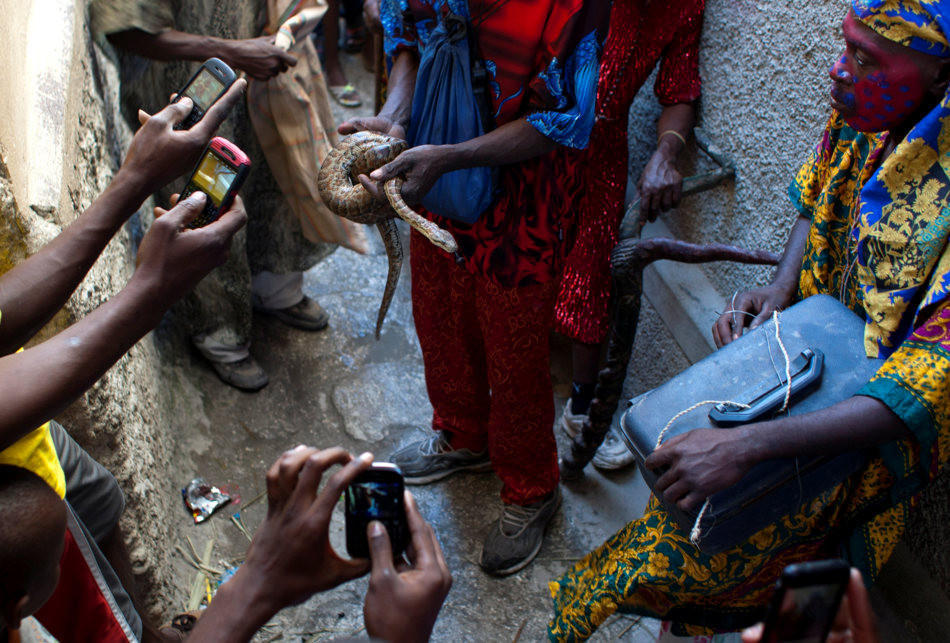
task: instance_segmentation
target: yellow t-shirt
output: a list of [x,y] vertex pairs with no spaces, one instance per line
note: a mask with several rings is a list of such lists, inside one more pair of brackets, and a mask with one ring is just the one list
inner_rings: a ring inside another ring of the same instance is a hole
[[22,467],[36,474],[46,481],[61,497],[65,497],[65,476],[57,456],[50,432],[49,422],[32,431],[10,446],[0,452],[0,464],[4,464]]

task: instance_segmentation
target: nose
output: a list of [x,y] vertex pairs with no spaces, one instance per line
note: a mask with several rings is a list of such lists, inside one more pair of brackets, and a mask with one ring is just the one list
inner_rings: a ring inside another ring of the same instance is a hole
[[843,55],[831,68],[829,73],[830,77],[833,81],[848,84],[853,83],[853,77],[847,68],[847,56]]

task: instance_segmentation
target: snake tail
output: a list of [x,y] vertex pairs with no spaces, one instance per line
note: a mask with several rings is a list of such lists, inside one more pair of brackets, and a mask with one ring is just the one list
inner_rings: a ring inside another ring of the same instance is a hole
[[413,210],[406,204],[401,195],[402,179],[395,178],[386,182],[384,186],[385,193],[394,211],[411,226],[417,230],[434,244],[449,253],[453,254],[458,251],[458,246],[452,234],[426,219]]
[[403,262],[403,251],[398,229],[393,218],[388,218],[380,221],[377,225],[385,247],[388,258],[388,274],[383,296],[378,313],[375,334],[376,341],[380,339],[383,322],[390,306],[398,283]]

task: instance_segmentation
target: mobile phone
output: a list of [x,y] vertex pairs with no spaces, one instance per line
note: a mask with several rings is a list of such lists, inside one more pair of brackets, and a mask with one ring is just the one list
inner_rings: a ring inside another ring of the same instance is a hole
[[832,626],[850,578],[850,566],[845,560],[836,559],[789,565],[785,568],[779,581],[764,626],[762,643],[824,643]]
[[201,120],[207,110],[224,94],[237,78],[236,74],[228,65],[218,58],[211,58],[205,61],[202,65],[177,94],[172,102],[178,102],[181,98],[186,96],[192,99],[193,107],[189,115],[182,121],[174,126],[174,129],[188,129]]
[[197,228],[208,224],[217,219],[221,212],[228,209],[250,170],[251,162],[248,156],[234,144],[222,137],[215,137],[210,142],[200,159],[179,198],[183,200],[196,191],[204,192],[207,196],[203,213],[187,225],[191,228]]
[[367,527],[374,520],[383,523],[388,533],[394,557],[401,555],[408,545],[409,535],[404,499],[404,483],[402,473],[396,465],[379,461],[358,475],[347,488],[345,494],[345,516],[347,553],[353,558],[369,558]]

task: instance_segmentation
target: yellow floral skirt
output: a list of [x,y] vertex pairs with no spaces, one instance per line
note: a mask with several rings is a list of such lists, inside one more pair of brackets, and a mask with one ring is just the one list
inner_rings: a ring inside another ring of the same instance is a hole
[[891,504],[889,491],[896,481],[880,458],[874,458],[861,472],[802,507],[799,511],[760,531],[736,548],[710,556],[699,551],[656,499],[652,496],[643,517],[630,523],[549,585],[556,613],[548,628],[551,641],[585,641],[615,610],[675,621],[674,634],[695,635],[738,630],[762,618],[775,584],[786,564],[844,555],[863,568],[870,582],[890,555],[906,525],[906,503]]

